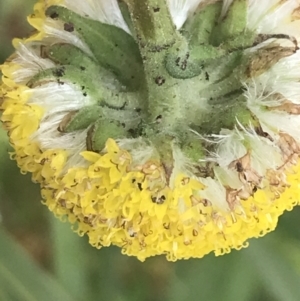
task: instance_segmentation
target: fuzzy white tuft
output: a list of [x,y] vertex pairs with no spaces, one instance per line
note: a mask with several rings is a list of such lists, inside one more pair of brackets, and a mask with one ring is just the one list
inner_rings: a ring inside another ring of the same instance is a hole
[[88,105],[90,105],[94,102],[88,97],[83,96],[81,91],[74,86],[66,83],[63,86],[55,82],[51,82],[35,88],[31,90],[32,95],[28,101],[29,104],[36,104],[42,107],[47,113],[45,114],[54,114],[57,112],[62,112],[77,110]]
[[238,158],[243,157],[247,153],[247,149],[244,145],[244,141],[245,139],[238,130],[229,130],[223,129],[219,134],[224,138],[222,139],[217,138],[218,140],[213,137],[215,141],[217,141],[216,150],[214,154],[210,154],[213,156],[207,158],[208,161],[214,161],[218,163],[222,167],[227,167],[230,163]]
[[192,177],[193,175],[193,163],[181,150],[178,146],[173,146],[173,152],[174,164],[172,172],[170,179],[170,187],[173,188],[172,186],[175,182],[175,180],[178,175],[178,174],[183,173],[187,175]]
[[156,151],[152,145],[148,144],[141,138],[138,138],[134,139],[118,139],[116,140],[120,148],[124,149],[130,152],[132,159],[133,166],[137,165],[141,165],[145,163],[153,157]]
[[229,211],[229,207],[227,203],[223,201],[226,200],[226,190],[223,185],[219,179],[213,179],[209,177],[207,178],[199,178],[199,181],[206,187],[205,189],[198,192],[200,197],[203,199],[206,199],[213,203],[211,204],[225,211]]
[[175,25],[176,25],[177,29],[180,29],[187,19],[189,15],[193,13],[196,9],[199,4],[205,0],[168,0],[170,11],[172,17]]
[[269,70],[265,75],[265,76],[269,78],[269,87],[270,91],[274,91],[283,95],[287,99],[293,102],[293,103],[300,104],[300,85],[299,81],[300,75],[300,50],[298,52],[291,56],[282,59]]
[[240,179],[239,175],[235,170],[231,168],[231,169],[225,167],[221,168],[222,167],[215,166],[214,169],[214,173],[219,180],[222,184],[223,186],[238,190],[242,188],[243,186],[243,184]]
[[260,121],[262,127],[264,131],[268,133],[272,138],[276,138],[279,133],[286,133],[292,136],[295,140],[300,141],[300,119],[298,115],[292,115],[286,112],[282,111],[274,111],[266,110],[261,104],[261,99],[257,95],[250,93],[254,91],[249,88],[245,94],[247,98],[249,108],[252,112]]
[[[64,169],[67,170],[70,168],[79,167],[86,167],[88,166],[88,162],[80,155],[81,152],[86,151],[86,140],[88,129],[80,131],[79,130],[76,134],[77,136],[75,140],[70,134],[70,138],[73,139],[69,145],[70,145],[72,144],[72,148],[69,148],[68,151],[69,156],[65,166]],[[69,137],[66,137],[67,141]]]
[[40,143],[42,149],[63,149],[68,151],[69,155],[67,166],[78,166],[79,162],[82,165],[84,161],[79,154],[82,151],[86,149],[86,140],[87,130],[77,131],[75,133],[61,134],[57,129],[64,116],[71,111],[77,110],[89,104],[90,100],[88,97],[83,97],[82,93],[73,87],[68,85],[69,84],[60,85],[56,83],[48,83],[48,84],[35,88],[31,90],[31,96],[28,102],[31,104],[37,104],[46,110],[44,111],[46,112],[41,121],[39,129],[32,135],[31,139]]
[[67,112],[60,112],[55,114],[47,114],[47,116],[43,118],[39,128],[32,137],[32,140],[38,141],[43,149],[56,149],[75,150],[79,147],[76,147],[83,141],[85,141],[86,136],[81,137],[80,133],[83,131],[77,131],[73,133],[69,133],[63,134],[57,131],[57,129],[62,119]]
[[268,34],[273,34],[278,33],[285,34],[291,34],[286,29],[287,23],[292,22],[290,17],[292,13],[299,5],[299,0],[287,0],[289,1],[273,0],[264,1],[258,0],[249,0],[248,26],[250,29],[254,30],[259,33]]
[[224,0],[223,3],[221,14],[221,19],[224,17],[228,10],[234,0]]
[[41,45],[38,43],[19,43],[16,53],[16,57],[15,57],[12,62],[22,67],[13,72],[13,79],[19,84],[25,84],[36,74],[42,70],[54,67],[55,65],[51,60],[47,59],[41,59],[40,55],[41,49]]

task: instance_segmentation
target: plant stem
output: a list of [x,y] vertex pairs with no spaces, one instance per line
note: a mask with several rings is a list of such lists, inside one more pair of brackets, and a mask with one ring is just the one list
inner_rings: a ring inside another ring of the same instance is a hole
[[180,94],[181,89],[178,80],[169,75],[165,67],[165,59],[166,55],[171,48],[177,47],[185,42],[183,38],[176,29],[171,17],[166,0],[126,0],[131,16],[137,37],[145,71],[148,94],[148,123],[153,124],[158,124],[160,129],[170,133],[174,127],[182,117],[180,106],[180,101],[182,97]]

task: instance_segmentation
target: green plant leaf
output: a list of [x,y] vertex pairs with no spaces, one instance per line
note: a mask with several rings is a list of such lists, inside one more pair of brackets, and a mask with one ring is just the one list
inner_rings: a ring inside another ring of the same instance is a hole
[[[300,294],[300,276],[298,271],[291,263],[289,259],[280,246],[280,245],[285,243],[283,238],[283,240],[278,241],[278,236],[270,234],[262,240],[258,241],[254,240],[251,243],[252,247],[247,249],[245,251],[252,263],[256,268],[257,272],[257,276],[260,280],[266,291],[270,295],[275,299],[271,300],[286,301],[298,301]],[[277,237],[277,240],[273,239]]]
[[0,250],[0,300],[35,301],[56,301],[60,300],[67,301],[74,301],[76,299],[63,289],[57,281],[49,274],[41,269],[33,260],[7,233],[1,226],[0,228],[0,241],[1,245]]
[[84,259],[86,255],[83,248],[83,243],[87,243],[75,233],[72,232],[71,227],[69,223],[64,223],[52,216],[49,216],[52,235],[52,243],[54,266],[54,271],[58,280],[63,286],[76,295],[78,299],[83,300],[87,289],[86,284],[86,273],[87,267]]
[[236,252],[234,250],[232,253],[221,257],[216,257],[212,254],[205,257],[199,260],[191,260],[187,262],[180,262],[176,263],[176,278],[173,277],[168,300],[173,301],[186,300],[231,301],[235,300],[240,301],[248,301],[255,291],[261,288],[255,276],[255,268],[247,260],[243,251]]

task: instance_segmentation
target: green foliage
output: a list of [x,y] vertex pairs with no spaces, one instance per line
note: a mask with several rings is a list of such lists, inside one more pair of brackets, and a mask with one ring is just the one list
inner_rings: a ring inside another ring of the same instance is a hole
[[70,301],[75,299],[62,288],[60,284],[48,273],[42,270],[16,242],[12,240],[12,239],[1,226],[0,231],[0,239],[1,243],[0,254],[0,286],[2,290],[0,293],[0,300],[6,299],[9,300],[36,301],[42,300],[45,301],[59,300]]

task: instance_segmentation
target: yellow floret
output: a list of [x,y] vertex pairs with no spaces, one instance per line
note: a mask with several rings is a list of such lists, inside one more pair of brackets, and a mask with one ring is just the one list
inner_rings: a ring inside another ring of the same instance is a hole
[[[40,106],[26,103],[30,96],[30,89],[13,81],[13,73],[20,67],[8,61],[2,68],[3,76],[2,93],[4,101],[1,107],[3,111],[2,120],[9,133],[10,141],[15,150],[11,157],[17,161],[22,172],[31,172],[33,180],[40,183],[44,202],[56,216],[62,218],[67,217],[74,226],[74,230],[81,235],[88,235],[90,244],[98,248],[111,245],[119,246],[124,254],[135,256],[142,260],[154,255],[165,254],[170,261],[194,257],[199,258],[212,251],[219,255],[247,246],[246,240],[252,237],[258,237],[275,229],[279,216],[286,210],[290,210],[299,203],[300,162],[286,173],[288,186],[284,192],[279,194],[268,187],[259,190],[249,199],[241,201],[242,205],[230,211],[224,211],[207,201],[200,198],[198,192],[206,187],[199,180],[186,174],[178,174],[171,186],[166,184],[162,167],[159,161],[149,161],[138,167],[131,168],[132,157],[130,153],[118,147],[117,143],[111,139],[107,140],[105,152],[101,154],[85,151],[80,154],[86,160],[86,167],[65,168],[69,153],[62,149],[45,150],[37,143],[32,141],[31,136],[38,128],[44,112]],[[37,29],[38,33],[28,39],[37,41],[43,38],[45,1],[39,1],[35,7],[35,14],[29,17],[29,23]],[[48,5],[60,3],[62,1],[47,1]]]

